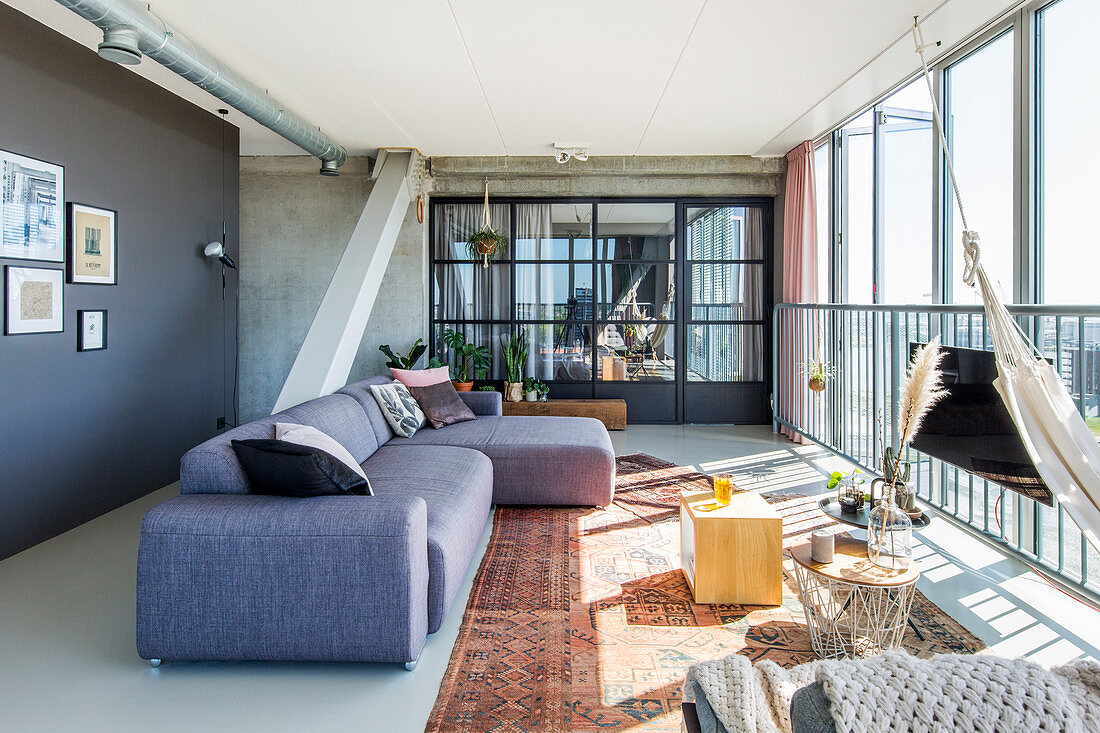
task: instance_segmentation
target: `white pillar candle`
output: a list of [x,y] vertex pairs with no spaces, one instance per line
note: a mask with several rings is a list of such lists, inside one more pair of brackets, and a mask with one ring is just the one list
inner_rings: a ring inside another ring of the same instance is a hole
[[814,562],[823,563],[832,563],[834,559],[834,534],[828,530],[814,530],[811,536],[811,557]]

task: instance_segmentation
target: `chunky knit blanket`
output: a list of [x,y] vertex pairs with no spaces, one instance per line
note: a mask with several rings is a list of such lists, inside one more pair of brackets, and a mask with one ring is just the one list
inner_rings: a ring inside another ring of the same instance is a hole
[[715,714],[729,733],[791,733],[790,702],[796,689],[820,680],[828,698],[837,730],[864,733],[899,731],[928,732],[966,730],[978,733],[1009,731],[1100,731],[1100,663],[1083,659],[1048,671],[1031,662],[984,655],[941,655],[921,660],[903,652],[892,652],[868,659],[812,662],[786,670],[767,660],[754,666],[745,658],[735,655],[692,666],[687,675],[699,685]]
[[[791,733],[790,707],[792,696],[799,688],[814,683],[816,669],[826,662],[812,662],[787,669],[767,660],[753,665],[746,657],[734,654],[723,658],[693,665],[688,671],[688,681],[694,679],[704,693],[711,708],[728,733]],[[685,692],[691,689],[691,684],[685,684]]]
[[1000,731],[1100,731],[1100,664],[1084,659],[1049,671],[1031,662],[984,655],[941,655],[923,660],[899,651],[868,659],[835,661],[820,667],[816,678],[823,683],[837,729],[856,733],[907,730],[920,732],[965,730],[981,733]]

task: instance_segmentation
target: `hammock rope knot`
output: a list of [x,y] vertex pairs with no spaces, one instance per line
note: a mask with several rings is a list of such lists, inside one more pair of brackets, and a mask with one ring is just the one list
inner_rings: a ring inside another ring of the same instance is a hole
[[963,279],[966,284],[974,287],[981,256],[980,237],[978,232],[967,229],[962,232],[964,266]]

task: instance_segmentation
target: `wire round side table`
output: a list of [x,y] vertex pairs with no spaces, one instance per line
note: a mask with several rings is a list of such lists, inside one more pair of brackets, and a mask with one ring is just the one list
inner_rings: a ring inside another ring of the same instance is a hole
[[791,548],[790,552],[813,648],[819,657],[824,659],[867,656],[900,647],[907,625],[916,585],[921,573],[913,562],[905,571],[889,571],[873,565],[867,557],[867,544],[845,535],[835,535],[834,562],[826,564],[813,562],[809,542]]

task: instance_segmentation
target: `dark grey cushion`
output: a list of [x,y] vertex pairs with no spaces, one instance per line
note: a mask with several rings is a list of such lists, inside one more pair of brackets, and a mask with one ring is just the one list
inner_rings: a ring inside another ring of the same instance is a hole
[[792,697],[791,707],[792,733],[837,733],[832,715],[829,701],[821,682],[815,682],[796,691]]
[[458,393],[450,381],[422,387],[411,386],[407,388],[420,406],[431,426],[437,429],[450,425],[477,419],[475,415],[465,402],[459,398]]

